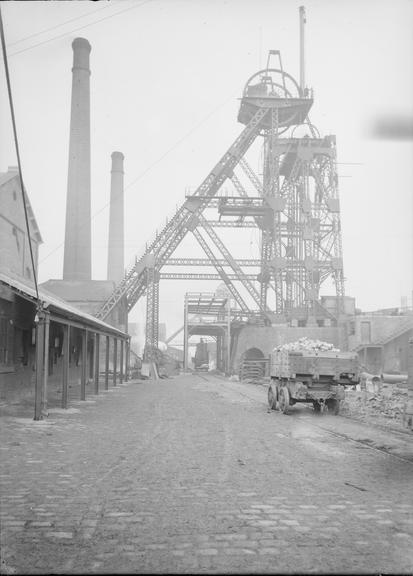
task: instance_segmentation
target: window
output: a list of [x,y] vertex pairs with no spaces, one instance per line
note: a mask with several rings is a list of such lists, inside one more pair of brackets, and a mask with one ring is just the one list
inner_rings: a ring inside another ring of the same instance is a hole
[[25,276],[30,279],[31,279],[31,269],[28,267],[26,267],[26,271]]
[[11,364],[12,360],[11,346],[12,338],[12,326],[9,321],[9,319],[4,317],[0,317],[0,365],[7,365]]
[[16,190],[13,190],[13,198],[15,202],[17,199],[17,195]]

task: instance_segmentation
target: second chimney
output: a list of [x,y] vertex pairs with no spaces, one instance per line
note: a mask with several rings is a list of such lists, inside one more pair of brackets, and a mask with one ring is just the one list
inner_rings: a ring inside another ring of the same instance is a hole
[[124,155],[120,152],[113,152],[111,156],[112,160],[111,179],[110,205],[109,226],[108,256],[107,279],[113,281],[117,284],[121,281],[124,275],[124,174],[123,165]]

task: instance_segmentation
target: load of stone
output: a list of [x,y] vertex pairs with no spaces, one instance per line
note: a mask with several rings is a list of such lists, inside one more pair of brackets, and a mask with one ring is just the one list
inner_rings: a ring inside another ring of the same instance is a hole
[[275,347],[273,351],[281,350],[290,352],[298,352],[305,351],[309,352],[318,351],[316,352],[323,351],[337,352],[341,351],[337,348],[335,348],[333,344],[319,340],[312,340],[306,337],[302,337],[297,340],[298,341],[287,343],[283,345]]

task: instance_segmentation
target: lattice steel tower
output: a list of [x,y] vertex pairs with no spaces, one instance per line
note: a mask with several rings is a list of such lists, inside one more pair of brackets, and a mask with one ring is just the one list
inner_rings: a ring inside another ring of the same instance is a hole
[[[282,68],[280,51],[270,50],[266,68],[253,75],[247,82],[243,92],[238,118],[245,128],[194,193],[186,197],[185,201],[127,272],[124,278],[97,315],[104,319],[125,295],[129,312],[143,294],[147,294],[146,358],[153,358],[158,345],[159,282],[162,278],[216,280],[225,283],[236,305],[235,315],[268,324],[280,322],[310,324],[336,323],[343,310],[344,288],[335,136],[322,137],[309,121],[308,114],[313,102],[312,93],[305,87],[303,37],[305,17],[304,9],[300,7],[301,53],[300,84]],[[260,234],[260,253],[258,258],[236,259],[216,228],[257,228]],[[171,258],[187,233],[192,233],[207,258]],[[337,309],[334,315],[323,308],[320,302],[320,289],[324,283],[335,291]],[[187,268],[205,266],[215,269],[215,273],[191,273]],[[165,271],[172,266],[183,266],[185,273]],[[261,157],[261,167],[257,173],[252,167]],[[218,208],[219,220],[210,216]],[[274,293],[273,303],[268,293]],[[256,269],[248,274],[246,268]]]

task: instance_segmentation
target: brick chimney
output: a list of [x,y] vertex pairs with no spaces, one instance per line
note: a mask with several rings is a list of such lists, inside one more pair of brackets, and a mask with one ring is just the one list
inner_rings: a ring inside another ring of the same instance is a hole
[[91,280],[91,196],[90,141],[90,77],[89,58],[91,47],[88,41],[83,38],[77,38],[72,42],[73,54],[71,113],[67,194],[63,276],[63,280]]
[[110,204],[109,227],[108,254],[107,279],[113,281],[117,284],[121,281],[124,275],[124,174],[123,165],[124,155],[120,152],[114,151],[111,156],[112,160],[111,179]]

